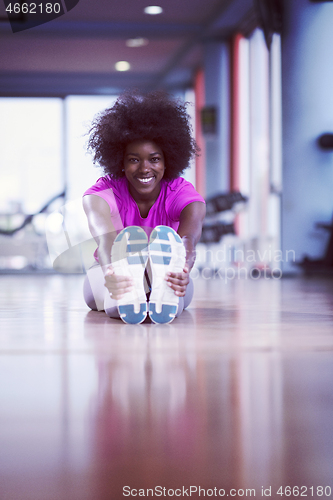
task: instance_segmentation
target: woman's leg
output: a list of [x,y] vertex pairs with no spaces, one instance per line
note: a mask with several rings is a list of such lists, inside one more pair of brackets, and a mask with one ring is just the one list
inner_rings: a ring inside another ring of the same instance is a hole
[[116,301],[110,297],[108,291],[104,285],[104,277],[103,272],[99,264],[96,264],[87,271],[87,275],[85,278],[83,290],[84,299],[87,305],[93,310],[104,311],[110,318],[119,318],[119,314]]
[[179,317],[183,310],[187,308],[192,300],[194,291],[194,287],[193,280],[190,278],[189,284],[187,286],[185,296],[179,298],[178,311],[177,309],[176,317]]
[[104,309],[106,314],[111,318],[120,318],[116,300],[111,298],[106,288],[106,291],[104,303]]
[[[93,310],[105,311],[108,316],[112,318],[119,318],[119,314],[116,301],[110,297],[104,285],[104,276],[98,263],[88,270],[87,275],[85,278],[83,290],[84,298],[87,305]],[[193,281],[190,277],[190,281],[187,287],[185,296],[179,298],[178,310],[175,317],[179,317],[183,310],[187,308],[193,298],[194,288]]]
[[[93,310],[103,311],[103,309],[110,318],[119,318],[119,314],[117,305],[117,301],[111,298],[104,284],[105,283],[103,272],[100,266],[97,263],[88,270],[85,280],[83,293],[86,304]],[[190,281],[187,287],[185,296],[179,298],[178,306],[176,316],[177,318],[185,308],[187,308],[191,301],[193,296],[194,288],[192,279],[190,277]],[[147,271],[151,282],[151,269],[148,261]]]
[[86,305],[91,309],[95,311],[99,310],[98,309],[89,281],[87,274],[85,277],[83,288],[83,294]]

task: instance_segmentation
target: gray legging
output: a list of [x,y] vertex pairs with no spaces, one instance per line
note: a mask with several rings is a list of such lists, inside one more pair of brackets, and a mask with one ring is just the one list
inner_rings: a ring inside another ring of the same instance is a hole
[[[103,272],[99,264],[96,264],[87,271],[87,275],[85,278],[83,290],[84,299],[89,308],[96,311],[105,311],[108,316],[112,318],[119,318],[119,315],[117,307],[117,301],[111,298],[104,284],[104,277]],[[190,277],[190,281],[187,287],[185,296],[179,298],[179,302],[176,317],[178,317],[181,313],[190,303],[193,296],[194,288],[192,279]]]

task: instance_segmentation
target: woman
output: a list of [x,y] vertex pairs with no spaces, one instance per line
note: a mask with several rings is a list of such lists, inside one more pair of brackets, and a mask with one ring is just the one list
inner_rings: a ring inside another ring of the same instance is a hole
[[112,108],[106,110],[96,118],[90,131],[88,147],[94,154],[94,161],[104,168],[105,176],[84,193],[83,204],[88,220],[90,230],[98,245],[95,257],[99,265],[90,269],[85,281],[84,294],[87,305],[93,309],[104,310],[111,317],[121,317],[126,323],[141,323],[148,315],[155,323],[166,323],[172,321],[189,303],[193,294],[193,284],[189,276],[195,260],[195,247],[200,238],[205,211],[205,202],[189,182],[179,176],[188,166],[197,149],[191,130],[185,104],[174,100],[163,92],[154,92],[144,96],[134,93],[126,93],[120,96]]

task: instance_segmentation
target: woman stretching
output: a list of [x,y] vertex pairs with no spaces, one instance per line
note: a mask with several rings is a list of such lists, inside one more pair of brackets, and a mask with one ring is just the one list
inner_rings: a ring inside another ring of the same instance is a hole
[[200,238],[205,211],[205,202],[190,183],[180,176],[196,153],[197,147],[192,135],[185,103],[173,100],[163,92],[153,92],[147,95],[123,93],[113,106],[97,116],[92,125],[88,145],[94,156],[94,161],[104,168],[105,175],[84,193],[83,204],[91,233],[98,245],[95,255],[96,263],[88,272],[84,285],[84,297],[87,304],[92,310],[104,310],[109,317],[120,318],[127,323],[141,323],[148,315],[154,323],[169,323],[189,305],[193,295],[193,283],[189,275],[195,260],[195,248]]

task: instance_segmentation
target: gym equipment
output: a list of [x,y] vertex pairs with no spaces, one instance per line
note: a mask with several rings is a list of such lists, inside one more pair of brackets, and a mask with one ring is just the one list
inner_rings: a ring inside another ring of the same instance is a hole
[[322,223],[320,222],[316,223],[315,227],[329,231],[330,235],[323,258],[321,259],[312,259],[306,255],[301,262],[296,262],[296,264],[304,270],[306,274],[333,274],[333,217],[332,219],[332,223]]
[[222,193],[206,199],[206,216],[202,230],[202,235],[200,241],[202,243],[218,243],[225,234],[235,234],[234,222],[226,223],[222,221],[216,220],[216,216],[221,213],[226,211],[233,210],[237,204],[248,202],[248,198],[244,196],[239,192]]

